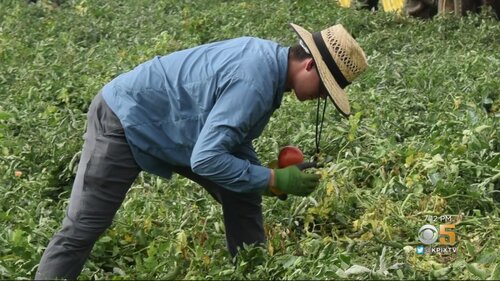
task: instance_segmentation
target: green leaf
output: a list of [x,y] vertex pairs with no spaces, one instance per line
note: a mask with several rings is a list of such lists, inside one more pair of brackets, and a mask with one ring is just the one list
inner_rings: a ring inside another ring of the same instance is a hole
[[25,240],[24,240],[26,232],[20,229],[16,229],[12,232],[11,236],[11,240],[14,245],[19,246],[23,246],[23,245],[25,242]]
[[451,267],[445,267],[440,269],[434,270],[432,272],[432,276],[436,278],[440,278],[445,276],[451,272],[453,268],[453,267],[449,266]]
[[4,111],[0,111],[0,120],[4,120],[8,119],[12,117],[12,114],[9,113]]
[[397,269],[397,270],[396,272],[399,279],[404,279],[404,274],[402,270],[401,269]]
[[475,265],[467,262],[466,267],[469,271],[470,272],[476,276],[484,280],[485,279],[489,276],[488,275],[486,272],[486,271],[480,269]]
[[348,269],[345,272],[345,274],[349,276],[350,275],[357,275],[361,274],[368,273],[372,272],[372,270],[366,267],[359,265],[355,265],[357,264],[353,265]]
[[100,238],[99,241],[99,242],[104,243],[106,243],[112,241],[112,238],[108,236],[104,236]]
[[290,258],[286,260],[286,261],[283,265],[284,268],[288,268],[292,266],[298,259],[300,257],[295,256],[291,256]]
[[498,263],[495,266],[494,270],[493,271],[488,279],[489,280],[500,280],[500,267]]
[[496,262],[498,258],[498,253],[494,250],[490,249],[489,249],[482,251],[475,261],[476,263],[481,264],[487,264],[496,263]]
[[467,250],[469,255],[473,257],[474,257],[476,253],[474,245],[471,245],[473,244],[467,241],[463,241]]

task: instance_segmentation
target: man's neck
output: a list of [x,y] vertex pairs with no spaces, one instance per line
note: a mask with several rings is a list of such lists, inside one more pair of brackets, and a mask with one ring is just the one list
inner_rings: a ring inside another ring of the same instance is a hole
[[288,63],[287,76],[287,80],[285,86],[285,87],[288,91],[295,88],[298,74],[304,69],[305,69],[307,63],[307,59],[301,60],[294,59],[289,57]]

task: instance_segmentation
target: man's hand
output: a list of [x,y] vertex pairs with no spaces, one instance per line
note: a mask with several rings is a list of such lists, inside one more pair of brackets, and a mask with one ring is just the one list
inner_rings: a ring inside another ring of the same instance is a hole
[[274,169],[274,184],[271,184],[270,188],[271,190],[276,189],[286,194],[291,194],[299,196],[306,196],[313,192],[318,185],[320,177],[319,175],[303,173],[297,166],[293,165],[285,168],[279,169]]

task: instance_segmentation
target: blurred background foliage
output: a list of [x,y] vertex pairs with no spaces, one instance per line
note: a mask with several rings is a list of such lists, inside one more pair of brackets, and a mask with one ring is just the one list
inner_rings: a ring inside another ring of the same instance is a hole
[[[340,22],[356,37],[368,56],[370,69],[347,89],[355,115],[345,120],[329,105],[321,145],[325,167],[316,170],[324,176],[320,188],[308,198],[291,197],[286,201],[265,198],[264,207],[269,244],[265,254],[260,248],[246,248],[234,267],[226,250],[221,209],[201,187],[178,176],[169,181],[142,173],[131,190],[113,225],[97,244],[82,274],[81,279],[403,279],[500,279],[499,259],[495,249],[499,249],[500,149],[499,141],[500,93],[500,26],[489,10],[464,17],[440,16],[424,21],[399,14],[340,8],[334,0],[228,1],[151,0],[133,1],[76,0],[40,1],[2,0],[0,6],[0,222],[0,279],[32,278],[41,255],[49,239],[60,226],[79,158],[87,109],[93,96],[112,78],[155,56],[205,43],[241,36],[255,36],[277,41],[284,45],[296,44],[297,39],[287,23],[294,22],[314,32]],[[274,160],[281,146],[298,145],[310,158],[314,154],[315,102],[301,104],[291,95],[286,95],[282,105],[255,146],[264,164]],[[416,255],[417,232],[429,215],[438,216],[447,214],[462,216],[456,229],[459,242],[457,255]]]

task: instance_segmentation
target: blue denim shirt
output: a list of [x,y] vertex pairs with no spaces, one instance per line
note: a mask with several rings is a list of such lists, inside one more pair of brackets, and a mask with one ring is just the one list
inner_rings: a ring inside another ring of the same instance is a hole
[[135,69],[120,75],[104,86],[102,93],[106,102],[121,121],[133,154],[139,166],[144,170],[168,178],[172,175],[171,166],[189,166],[196,173],[228,189],[238,192],[261,192],[266,188],[270,175],[269,169],[261,166],[252,145],[252,140],[259,136],[273,113],[281,104],[287,76],[288,54],[289,47],[283,47],[272,41],[248,37],[242,37],[208,44],[156,57],[139,65]]

